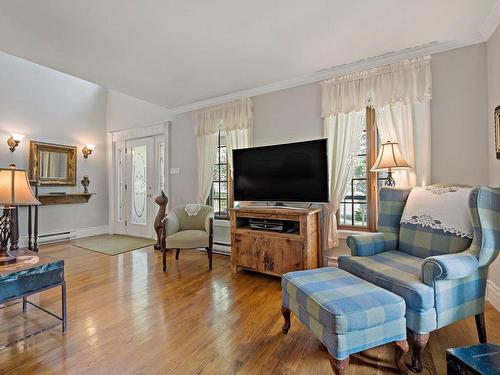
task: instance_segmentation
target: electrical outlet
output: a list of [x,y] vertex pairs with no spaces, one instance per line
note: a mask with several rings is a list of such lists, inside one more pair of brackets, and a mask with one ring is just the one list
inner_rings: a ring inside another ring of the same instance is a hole
[[180,174],[180,168],[170,168],[170,175]]

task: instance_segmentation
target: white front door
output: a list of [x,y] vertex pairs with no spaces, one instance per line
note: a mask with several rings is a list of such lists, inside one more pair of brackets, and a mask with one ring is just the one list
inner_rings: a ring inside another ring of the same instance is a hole
[[112,134],[112,177],[110,193],[110,205],[112,209],[110,213],[110,231],[113,233],[152,238],[156,237],[153,226],[158,207],[153,201],[163,190],[168,197],[169,192],[168,173],[169,168],[168,151],[169,128],[168,124],[161,124],[153,127],[129,130],[118,132]]
[[155,167],[154,152],[155,147],[154,136],[144,138],[126,141],[125,145],[126,151],[125,155],[126,159],[125,163],[126,167],[125,203],[125,232],[130,235],[151,238],[153,234],[153,199],[155,180],[154,171]]

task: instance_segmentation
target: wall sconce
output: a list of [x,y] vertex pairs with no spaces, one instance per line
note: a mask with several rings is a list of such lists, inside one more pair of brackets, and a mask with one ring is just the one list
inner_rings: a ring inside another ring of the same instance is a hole
[[16,148],[19,144],[24,138],[24,135],[13,133],[9,139],[8,138],[7,143],[11,152],[14,152]]
[[90,154],[94,151],[95,147],[96,146],[92,144],[88,144],[83,147],[82,151],[84,158],[86,158],[87,159]]

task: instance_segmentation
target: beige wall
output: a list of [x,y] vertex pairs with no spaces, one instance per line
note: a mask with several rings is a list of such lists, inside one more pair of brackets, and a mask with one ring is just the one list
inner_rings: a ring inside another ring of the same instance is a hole
[[432,183],[443,183],[488,184],[488,154],[487,87],[486,56],[486,43],[479,44],[434,55],[432,59],[433,97],[431,104],[432,148]]
[[487,42],[487,61],[488,83],[488,105],[487,116],[489,147],[489,183],[493,186],[500,186],[500,160],[496,159],[495,149],[494,116],[494,109],[500,105],[500,26]]
[[171,159],[170,162],[171,168],[179,168],[179,174],[170,175],[171,183],[170,189],[171,193],[170,201],[171,207],[183,204],[196,202],[197,196],[197,171],[196,156],[197,152],[196,145],[194,112],[189,112],[175,117],[171,129],[171,139],[170,143],[171,151],[170,155]]
[[[500,160],[496,159],[494,139],[494,109],[500,105],[500,26],[487,42],[487,60],[488,82],[488,104],[487,117],[489,145],[489,184],[492,186],[500,186]],[[500,259],[497,258],[490,269],[490,279],[500,291]]]
[[[87,204],[40,206],[40,234],[49,234],[100,227],[108,225],[108,196],[106,170],[106,89],[95,84],[4,53],[0,53],[0,164],[3,168],[14,162],[19,168],[28,169],[29,140],[77,146],[77,185],[73,187],[40,187],[40,193],[46,193],[51,191],[68,192],[82,192],[83,188],[80,183],[83,175],[88,175],[90,180],[90,191],[96,193]],[[14,153],[10,152],[5,142],[11,133],[20,133],[26,136]],[[96,144],[96,150],[88,159],[84,159],[80,149],[87,143]],[[20,237],[26,236],[26,209],[20,209]]]
[[252,98],[254,106],[254,142],[255,146],[260,146],[281,143],[287,143],[322,138],[323,136],[323,130],[321,118],[321,90],[319,84],[315,83],[257,96]]
[[165,108],[112,90],[108,90],[107,100],[106,123],[107,132],[110,132],[154,125],[162,122],[169,121],[173,118],[172,112]]

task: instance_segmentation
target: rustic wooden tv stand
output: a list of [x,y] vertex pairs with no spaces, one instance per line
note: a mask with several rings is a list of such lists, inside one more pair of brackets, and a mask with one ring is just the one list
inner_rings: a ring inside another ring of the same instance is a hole
[[[243,207],[230,210],[231,230],[231,260],[233,273],[243,269],[251,270],[267,274],[279,276],[287,272],[306,269],[318,268],[322,262],[322,256],[320,234],[320,209],[292,209],[276,207]],[[249,220],[254,219],[281,220],[287,221],[293,229],[287,232],[279,232],[250,228]]]

